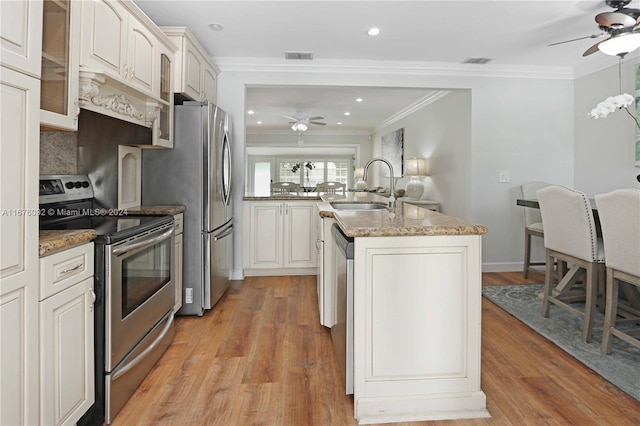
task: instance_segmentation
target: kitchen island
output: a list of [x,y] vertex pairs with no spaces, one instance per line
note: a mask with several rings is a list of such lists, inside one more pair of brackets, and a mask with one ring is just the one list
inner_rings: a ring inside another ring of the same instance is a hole
[[[354,415],[360,424],[429,420],[489,417],[486,407],[486,398],[480,387],[481,309],[481,236],[488,231],[485,227],[405,203],[399,203],[394,210],[334,210],[329,202],[322,202],[318,204],[321,216],[333,216],[345,235],[354,238],[353,338],[354,342]],[[364,203],[377,201],[363,198]]]

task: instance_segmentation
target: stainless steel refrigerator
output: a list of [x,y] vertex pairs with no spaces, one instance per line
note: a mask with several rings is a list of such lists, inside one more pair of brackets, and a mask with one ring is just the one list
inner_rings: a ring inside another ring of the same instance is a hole
[[183,236],[183,305],[177,314],[202,316],[204,311],[213,307],[229,286],[232,261],[232,241],[233,225],[231,195],[231,127],[227,113],[213,104],[206,102],[186,102],[175,107],[174,148],[166,150],[144,150],[142,161],[142,205],[185,205]]

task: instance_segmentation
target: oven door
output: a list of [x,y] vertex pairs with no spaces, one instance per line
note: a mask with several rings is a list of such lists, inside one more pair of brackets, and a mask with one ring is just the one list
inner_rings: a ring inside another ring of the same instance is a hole
[[105,366],[106,372],[112,372],[121,361],[174,306],[174,228],[172,223],[151,230],[143,235],[106,246],[106,298],[105,343],[106,347]]

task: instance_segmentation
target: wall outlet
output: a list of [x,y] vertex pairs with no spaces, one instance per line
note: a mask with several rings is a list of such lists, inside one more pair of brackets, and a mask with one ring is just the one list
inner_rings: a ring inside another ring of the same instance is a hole
[[499,183],[509,183],[510,181],[510,172],[508,171],[500,171],[499,174]]
[[186,288],[185,291],[185,303],[193,303],[193,288]]

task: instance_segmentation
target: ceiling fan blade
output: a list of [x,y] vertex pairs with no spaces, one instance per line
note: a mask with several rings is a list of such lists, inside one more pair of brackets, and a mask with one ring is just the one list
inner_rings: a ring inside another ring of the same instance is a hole
[[290,120],[293,120],[295,122],[299,121],[299,118],[285,115],[281,116]]
[[589,38],[597,38],[602,36],[604,34],[602,33],[598,33],[600,34],[595,34],[587,36],[577,38],[563,41],[550,44],[547,46],[553,46],[562,44],[576,41]]
[[595,20],[598,24],[602,26],[607,28],[611,27],[615,28],[628,27],[632,26],[636,24],[636,19],[624,13],[618,12],[604,12],[596,15]]
[[598,51],[598,46],[605,41],[609,40],[612,37],[610,37],[597,43],[592,46],[583,53],[583,56],[588,56]]
[[321,120],[325,118],[321,116],[313,116],[315,117],[310,117],[307,119],[312,120]]
[[326,123],[314,121],[311,121],[308,123],[312,124],[319,125],[323,126],[327,124]]

